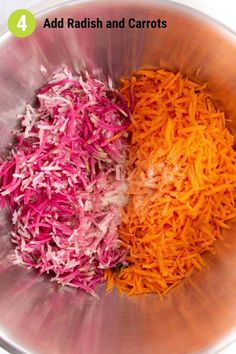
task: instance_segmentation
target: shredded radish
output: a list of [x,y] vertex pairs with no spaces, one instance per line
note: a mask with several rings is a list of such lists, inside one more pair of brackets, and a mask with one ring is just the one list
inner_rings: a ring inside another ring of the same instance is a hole
[[41,273],[47,272],[59,283],[80,288],[93,295],[95,286],[104,280],[104,269],[125,263],[125,255],[120,246],[117,230],[120,220],[121,207],[126,203],[126,188],[124,168],[128,135],[126,129],[130,122],[130,113],[124,101],[118,92],[112,88],[110,79],[109,85],[91,77],[86,73],[84,79],[81,75],[75,76],[65,66],[56,71],[49,83],[38,92],[39,105],[36,109],[27,104],[25,114],[21,116],[21,127],[14,132],[17,142],[8,159],[0,165],[0,207],[7,205],[11,213],[14,226],[12,233],[12,240],[15,246],[14,262],[39,269]]

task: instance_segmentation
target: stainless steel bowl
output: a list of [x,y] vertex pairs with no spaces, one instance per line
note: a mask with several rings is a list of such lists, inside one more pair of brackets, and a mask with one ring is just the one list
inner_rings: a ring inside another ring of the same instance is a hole
[[[225,241],[217,243],[217,256],[207,256],[208,268],[202,272],[196,272],[174,290],[162,301],[154,295],[129,298],[125,296],[119,297],[115,291],[107,296],[102,285],[98,290],[100,301],[73,289],[67,288],[59,288],[46,277],[41,277],[36,272],[27,270],[11,264],[7,257],[11,246],[9,235],[11,224],[5,212],[0,215],[0,328],[1,344],[12,353],[26,352],[48,354],[74,353],[79,354],[176,354],[206,352],[213,353],[236,338],[236,234],[236,224],[225,235]],[[67,64],[75,69],[102,69],[104,75],[110,74],[115,80],[141,66],[152,67],[164,67],[168,69],[181,72],[193,79],[209,82],[209,88],[214,90],[218,103],[225,109],[231,120],[231,129],[235,132],[236,122],[236,64],[236,36],[227,29],[198,12],[168,1],[122,0],[117,1],[70,1],[59,4],[45,1],[37,15],[38,23],[37,31],[30,37],[18,40],[7,33],[2,33],[0,40],[1,57],[0,66],[0,107],[1,133],[0,150],[2,154],[6,153],[11,128],[16,124],[15,113],[23,111],[25,102],[34,100],[36,90],[45,82],[38,68],[43,64],[51,73],[59,64]],[[51,18],[57,17],[90,18],[99,17],[105,21],[107,19],[134,18],[146,20],[159,18],[167,21],[167,29],[77,29],[73,30],[61,29],[42,29],[42,21],[47,16]]]

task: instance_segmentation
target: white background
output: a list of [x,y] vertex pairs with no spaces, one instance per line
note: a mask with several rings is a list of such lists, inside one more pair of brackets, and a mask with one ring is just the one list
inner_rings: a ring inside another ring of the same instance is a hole
[[[236,0],[174,0],[177,2],[190,6],[194,7],[201,11],[206,13],[215,18],[219,21],[223,23],[232,29],[236,32]],[[0,0],[0,24],[6,22],[9,15],[13,10],[21,8],[28,8],[40,2],[48,3],[47,0],[42,1],[36,0]],[[223,350],[217,354],[236,354],[236,343]],[[7,354],[7,352],[0,348],[0,354]]]

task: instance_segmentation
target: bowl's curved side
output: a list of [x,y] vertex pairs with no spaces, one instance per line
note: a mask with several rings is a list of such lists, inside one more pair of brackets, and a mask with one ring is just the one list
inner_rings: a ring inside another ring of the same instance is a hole
[[[1,213],[0,226],[0,335],[6,343],[12,344],[12,352],[22,351],[35,353],[120,354],[149,353],[175,354],[196,352],[212,347],[219,341],[217,348],[224,344],[219,340],[230,333],[235,339],[236,313],[236,302],[234,291],[236,284],[236,249],[235,226],[226,235],[226,243],[219,244],[217,257],[209,256],[207,272],[195,273],[189,280],[184,282],[161,302],[156,296],[138,297],[134,298],[120,297],[114,292],[106,297],[102,285],[98,291],[101,296],[100,301],[72,289],[59,289],[43,277],[32,271],[27,271],[11,264],[6,257],[10,249],[9,236],[10,223],[5,216]],[[231,128],[235,130],[236,120],[236,108],[234,102],[236,95],[236,67],[233,62],[236,55],[235,36],[224,28],[196,12],[171,2],[161,1],[120,1],[116,3],[101,1],[66,2],[62,5],[57,5],[58,1],[50,3],[50,10],[39,8],[37,31],[32,36],[23,40],[14,38],[5,33],[0,40],[1,55],[0,72],[1,81],[0,110],[0,130],[2,138],[0,142],[0,152],[5,152],[7,142],[10,138],[10,130],[16,123],[15,113],[22,111],[26,101],[32,102],[35,92],[46,81],[39,69],[41,64],[46,67],[50,74],[58,65],[67,64],[76,70],[93,69],[101,69],[105,76],[109,73],[116,81],[122,75],[128,75],[135,69],[141,66],[163,66],[171,70],[178,71],[200,81],[209,81],[209,88],[213,87],[218,100],[232,118]],[[167,29],[106,29],[41,29],[46,13],[50,18],[59,17],[71,17],[75,18],[96,17],[103,19],[135,18],[144,20],[161,18],[167,20]]]

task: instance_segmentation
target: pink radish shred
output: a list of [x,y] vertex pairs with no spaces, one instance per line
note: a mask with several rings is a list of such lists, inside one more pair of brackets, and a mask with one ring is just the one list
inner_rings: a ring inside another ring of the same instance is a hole
[[74,75],[64,66],[55,72],[51,81],[38,92],[39,105],[36,109],[27,104],[25,114],[21,116],[21,127],[14,132],[17,142],[9,157],[0,166],[0,207],[7,205],[12,215],[13,226],[12,241],[15,246],[13,261],[52,275],[52,279],[61,284],[80,288],[89,293],[94,294],[95,286],[103,281],[104,269],[125,263],[125,255],[120,246],[117,230],[120,220],[120,209],[126,202],[126,187],[124,169],[128,135],[126,129],[130,122],[130,113],[125,103],[116,90],[99,80],[91,77],[86,73],[85,77]]

